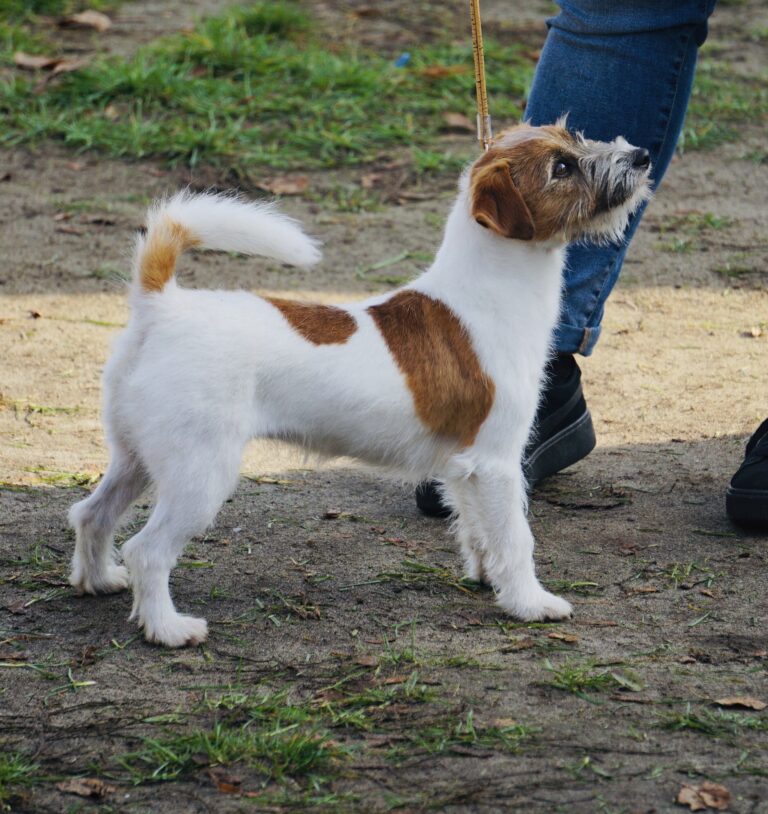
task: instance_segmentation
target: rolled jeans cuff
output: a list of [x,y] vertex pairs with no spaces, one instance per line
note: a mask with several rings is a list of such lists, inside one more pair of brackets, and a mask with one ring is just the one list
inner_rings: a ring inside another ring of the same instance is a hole
[[591,354],[601,334],[601,326],[585,327],[560,322],[553,335],[553,348],[562,353],[580,354],[586,356]]

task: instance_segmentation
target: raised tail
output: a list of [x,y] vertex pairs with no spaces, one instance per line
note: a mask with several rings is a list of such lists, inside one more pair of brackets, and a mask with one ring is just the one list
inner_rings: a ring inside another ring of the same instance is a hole
[[279,212],[274,204],[249,202],[237,196],[206,193],[198,194],[182,191],[171,198],[155,203],[148,212],[146,233],[137,239],[133,279],[143,293],[160,293],[174,274],[179,254],[192,247],[265,256],[298,266],[311,266],[322,257],[317,242],[305,234],[297,222]]

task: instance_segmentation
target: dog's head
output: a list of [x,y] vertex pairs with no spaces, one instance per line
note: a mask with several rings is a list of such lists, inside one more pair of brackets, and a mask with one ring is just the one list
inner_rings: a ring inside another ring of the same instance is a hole
[[475,161],[469,172],[469,197],[472,217],[481,225],[504,237],[521,240],[566,242],[586,238],[600,242],[619,239],[626,227],[629,215],[650,195],[649,179],[650,163],[648,150],[633,147],[620,137],[609,143],[593,141],[566,129],[564,119],[554,125],[539,127],[524,124],[503,132],[493,141],[488,151]]

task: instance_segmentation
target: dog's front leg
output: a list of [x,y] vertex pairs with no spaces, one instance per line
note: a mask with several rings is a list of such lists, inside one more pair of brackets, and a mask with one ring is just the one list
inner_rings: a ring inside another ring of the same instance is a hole
[[472,515],[471,526],[485,531],[482,542],[483,572],[496,591],[498,604],[515,617],[527,621],[564,619],[571,615],[573,609],[567,601],[545,590],[536,578],[533,557],[534,540],[526,517],[524,483],[520,468],[489,467],[476,470],[466,484],[474,493],[466,505]]

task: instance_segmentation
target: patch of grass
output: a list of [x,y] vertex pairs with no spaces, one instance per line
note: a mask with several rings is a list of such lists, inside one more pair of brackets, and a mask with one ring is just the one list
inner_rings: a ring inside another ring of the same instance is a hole
[[590,596],[602,593],[604,589],[596,582],[586,580],[576,581],[557,579],[543,580],[547,588],[551,591],[557,593],[570,593],[582,596]]
[[0,9],[0,19],[17,22],[28,20],[35,16],[56,16],[73,13],[86,8],[101,10],[118,7],[120,0],[4,0]]
[[328,206],[339,212],[355,213],[379,211],[382,207],[380,198],[359,186],[355,185],[344,185],[338,184],[322,192],[309,192],[305,197],[309,200]]
[[[100,57],[83,69],[60,77],[35,94],[35,80],[19,72],[0,90],[1,142],[14,144],[53,137],[78,150],[97,149],[114,156],[154,157],[195,165],[203,161],[224,165],[245,176],[255,165],[321,167],[358,164],[377,160],[382,151],[397,147],[417,148],[413,161],[421,172],[442,172],[462,162],[449,147],[438,149],[445,111],[474,109],[472,58],[470,43],[427,45],[414,51],[406,68],[374,53],[328,44],[307,15],[292,3],[263,2],[231,10],[200,23],[192,32],[169,37],[142,49],[131,59]],[[518,46],[503,46],[490,42],[486,45],[493,110],[499,122],[521,117],[521,101],[532,76],[532,65]]]
[[[367,266],[358,268],[355,273],[358,278],[370,283],[376,283],[388,285],[400,285],[410,280],[421,272],[423,268],[430,263],[433,257],[431,253],[411,251],[403,251],[385,258]],[[404,273],[381,272],[391,268],[402,268]]]
[[676,588],[690,588],[702,585],[708,588],[711,587],[715,580],[717,575],[706,563],[701,564],[697,562],[679,563],[675,562],[665,567],[660,575],[674,584]]
[[530,727],[514,722],[502,722],[485,725],[475,724],[473,710],[469,709],[465,716],[457,721],[443,720],[404,730],[403,735],[408,745],[393,747],[386,756],[395,763],[424,754],[438,755],[469,750],[476,751],[486,751],[517,752],[522,741],[530,736],[535,730]]
[[739,713],[730,711],[702,709],[694,710],[689,703],[683,712],[671,712],[665,715],[658,721],[658,725],[665,729],[675,731],[692,731],[717,739],[731,739],[751,731],[768,732],[768,717],[761,715]]
[[435,566],[411,560],[402,560],[404,571],[386,572],[379,575],[379,581],[384,582],[396,582],[407,585],[428,585],[443,584],[457,589],[465,593],[474,593],[482,589],[481,584],[463,577],[458,577],[451,571],[440,566]]
[[146,738],[141,749],[120,758],[119,763],[128,770],[134,784],[172,780],[205,766],[224,766],[236,763],[242,763],[273,779],[308,775],[327,769],[342,753],[338,746],[320,733],[312,731],[293,731],[294,727],[259,730],[252,728],[230,727],[218,722],[211,730],[197,730],[187,734],[174,735],[159,739]]
[[39,767],[19,752],[0,752],[0,810],[11,810],[8,802],[14,797],[14,792],[33,783]]
[[86,9],[103,10],[113,9],[120,4],[120,0],[4,0],[0,5],[0,65],[13,65],[13,54],[17,51],[50,56],[60,53],[58,44],[42,32],[38,23],[40,17],[60,17]]
[[696,235],[712,230],[718,231],[733,226],[733,220],[725,216],[721,216],[711,212],[700,212],[696,211],[671,216],[665,220],[665,229],[669,231],[681,230],[687,234]]
[[698,149],[709,148],[738,137],[738,126],[747,123],[759,124],[764,122],[768,113],[768,86],[764,75],[746,76],[735,72],[729,63],[705,58],[700,61],[689,107],[679,145],[681,149]]
[[206,766],[223,766],[240,763],[271,779],[297,778],[322,773],[346,756],[346,751],[330,738],[305,705],[292,704],[283,693],[257,696],[235,691],[205,702],[203,707],[216,713],[216,719],[210,727],[169,734],[159,738],[145,738],[141,748],[120,757],[118,763],[128,771],[133,782],[140,783],[173,780]]
[[726,277],[731,278],[737,278],[756,273],[760,273],[762,270],[752,258],[750,254],[745,252],[739,252],[733,254],[729,260],[722,266],[715,267],[713,271]]
[[587,701],[594,701],[587,692],[601,692],[609,690],[622,690],[638,691],[642,688],[642,684],[638,677],[626,670],[595,669],[595,665],[589,662],[578,663],[567,660],[556,668],[547,658],[544,664],[545,668],[552,674],[552,678],[546,683],[553,687],[574,694]]
[[727,217],[717,215],[711,212],[700,212],[696,211],[673,215],[663,220],[658,227],[659,234],[662,239],[659,243],[659,248],[664,251],[679,253],[688,253],[702,248],[700,238],[709,232],[723,230],[733,225],[733,220]]
[[382,572],[373,579],[360,583],[355,583],[339,586],[339,590],[346,590],[363,585],[394,583],[399,583],[405,585],[430,585],[441,584],[449,586],[468,594],[480,591],[484,587],[479,583],[462,577],[458,577],[451,571],[441,566],[435,566],[413,560],[407,559],[402,561],[403,571]]
[[40,483],[63,487],[80,487],[92,485],[99,481],[101,475],[92,473],[72,472],[49,470],[42,467],[29,467],[24,470],[36,474]]
[[95,269],[90,275],[91,277],[102,280],[107,280],[118,283],[127,283],[131,277],[130,272],[124,269],[121,269],[109,264],[105,264]]
[[386,714],[389,707],[396,703],[402,712],[402,705],[420,705],[434,700],[436,696],[435,690],[420,682],[418,672],[414,671],[407,678],[396,683],[383,683],[371,681],[361,687],[354,678],[350,684],[346,682],[323,691],[317,695],[313,702],[314,709],[324,716],[332,727],[368,731],[372,731]]
[[692,251],[694,247],[693,241],[688,238],[674,238],[660,243],[659,248],[664,251],[675,253],[686,254]]

